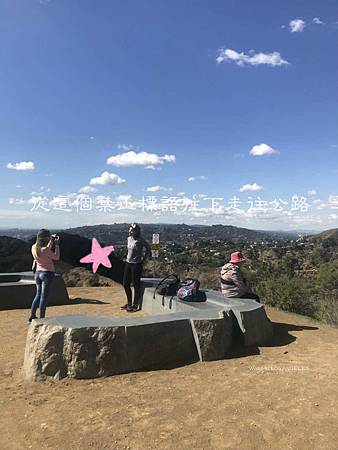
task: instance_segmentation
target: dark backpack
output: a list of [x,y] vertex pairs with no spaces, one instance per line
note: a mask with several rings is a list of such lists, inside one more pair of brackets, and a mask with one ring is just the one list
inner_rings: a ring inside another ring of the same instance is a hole
[[177,297],[181,300],[190,301],[194,301],[195,298],[198,297],[200,284],[199,280],[190,278],[192,279],[187,279],[181,282],[179,286],[179,288],[177,292]]
[[155,299],[155,294],[158,294],[163,296],[167,295],[170,296],[175,296],[180,283],[180,279],[175,274],[171,274],[160,281],[154,290],[153,299]]

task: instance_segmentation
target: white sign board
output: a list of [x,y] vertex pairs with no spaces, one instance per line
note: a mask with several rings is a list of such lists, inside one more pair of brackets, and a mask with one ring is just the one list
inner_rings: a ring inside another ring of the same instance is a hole
[[159,235],[158,233],[154,233],[152,236],[152,243],[155,244],[159,244]]
[[158,258],[159,254],[159,235],[158,233],[154,233],[152,236],[152,257],[154,258]]

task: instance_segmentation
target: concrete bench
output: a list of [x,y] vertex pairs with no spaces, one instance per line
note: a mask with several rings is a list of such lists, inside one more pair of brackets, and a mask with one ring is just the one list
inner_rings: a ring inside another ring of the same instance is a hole
[[146,278],[143,282],[143,310],[149,313],[149,317],[99,317],[76,315],[34,320],[29,327],[26,345],[24,366],[26,377],[31,380],[42,380],[48,378],[58,379],[63,377],[84,378],[92,378],[142,370],[146,370],[170,367],[193,362],[223,359],[229,350],[233,339],[234,324],[237,322],[243,334],[245,345],[258,345],[272,336],[272,325],[265,313],[264,306],[250,299],[225,299],[222,294],[211,290],[206,290],[207,301],[203,303],[192,303],[184,302],[175,297],[154,295],[156,280]]
[[[36,287],[33,272],[20,272],[16,273],[0,273],[0,310],[30,308],[36,292]],[[69,303],[69,296],[65,284],[61,275],[56,274],[52,282],[48,296],[48,305],[61,305]]]

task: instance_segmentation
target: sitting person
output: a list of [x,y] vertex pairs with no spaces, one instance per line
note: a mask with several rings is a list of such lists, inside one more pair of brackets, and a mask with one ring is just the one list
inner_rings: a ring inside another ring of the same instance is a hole
[[231,256],[230,262],[224,265],[221,270],[221,291],[225,297],[249,298],[260,302],[259,296],[253,293],[247,285],[240,267],[246,260],[240,252],[233,252]]

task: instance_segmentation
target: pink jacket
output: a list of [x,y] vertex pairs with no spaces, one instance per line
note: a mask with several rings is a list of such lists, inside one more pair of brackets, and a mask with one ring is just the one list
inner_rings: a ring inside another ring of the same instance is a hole
[[55,272],[55,268],[54,265],[53,260],[59,260],[60,256],[60,251],[58,243],[55,246],[55,252],[51,250],[54,241],[50,240],[46,247],[42,247],[40,252],[40,256],[36,255],[35,243],[32,247],[31,250],[33,257],[36,262],[37,266],[36,265],[36,270],[46,271],[50,271]]
[[247,286],[245,281],[241,270],[238,265],[231,263],[226,263],[221,270],[221,291],[225,297],[239,297],[247,293],[252,293],[251,289]]

